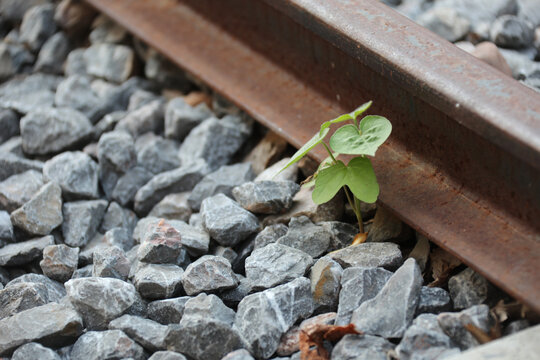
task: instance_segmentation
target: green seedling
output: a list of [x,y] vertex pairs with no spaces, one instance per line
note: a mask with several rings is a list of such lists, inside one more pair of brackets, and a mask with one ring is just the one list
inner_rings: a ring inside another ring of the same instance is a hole
[[[330,201],[342,187],[348,200],[357,218],[360,233],[365,234],[360,209],[360,202],[372,203],[376,201],[379,194],[379,186],[370,159],[366,156],[374,156],[379,146],[383,144],[391,133],[392,125],[387,119],[381,116],[371,115],[365,116],[358,123],[357,118],[371,106],[371,101],[362,105],[350,113],[342,115],[332,120],[324,122],[317,133],[293,155],[291,159],[284,167],[281,172],[298,161],[318,145],[322,145],[330,156],[322,161],[317,170],[311,177],[304,182],[304,186],[314,186],[312,197],[315,204],[321,204]],[[328,144],[324,141],[330,130],[330,125],[347,121],[351,123],[342,126],[333,133]],[[338,158],[341,154],[356,155],[346,164]]]

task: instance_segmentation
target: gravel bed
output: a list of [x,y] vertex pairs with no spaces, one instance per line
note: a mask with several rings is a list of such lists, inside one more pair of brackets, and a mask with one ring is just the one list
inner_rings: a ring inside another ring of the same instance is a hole
[[[277,175],[291,151],[281,139],[267,133],[248,116],[175,67],[111,21],[74,1],[6,0],[0,3],[0,30],[4,39],[0,46],[0,336],[0,356],[15,359],[198,359],[300,359],[300,340],[305,332],[331,325],[352,327],[363,332],[323,343],[333,359],[443,359],[479,345],[484,340],[477,334],[514,333],[530,326],[528,311],[509,311],[520,306],[477,273],[432,244],[382,208],[363,203],[368,242],[350,246],[357,231],[352,214],[339,196],[320,207],[312,203],[310,190],[297,185],[312,167],[305,161]],[[476,329],[476,336],[463,327],[471,323]]]

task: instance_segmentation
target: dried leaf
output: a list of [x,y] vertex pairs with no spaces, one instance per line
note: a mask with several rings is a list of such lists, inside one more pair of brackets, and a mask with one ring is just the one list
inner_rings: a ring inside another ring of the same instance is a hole
[[353,324],[351,324],[344,326],[340,326],[321,324],[315,324],[301,330],[300,335],[300,342],[301,360],[330,360],[330,355],[324,346],[324,341],[337,342],[344,336],[348,334],[363,334],[356,330]]
[[472,324],[467,324],[463,326],[465,327],[465,329],[470,332],[473,336],[480,344],[484,344],[493,340],[497,338],[492,333],[492,331],[490,331],[490,335],[481,329]]
[[454,269],[461,265],[461,261],[449,253],[440,248],[436,248],[431,251],[431,258],[432,274],[434,281],[428,286],[439,286],[445,284]]
[[355,235],[354,239],[350,246],[351,246],[363,243],[366,241],[368,233],[357,233],[359,234]]

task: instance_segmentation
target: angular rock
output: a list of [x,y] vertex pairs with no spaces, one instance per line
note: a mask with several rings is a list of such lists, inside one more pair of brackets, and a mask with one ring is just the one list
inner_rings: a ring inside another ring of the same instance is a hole
[[185,93],[189,92],[191,85],[190,81],[187,78],[185,72],[179,69],[177,65],[173,63],[151,48],[147,57],[144,69],[144,73],[147,78],[157,83],[165,88],[172,88],[177,89]]
[[437,320],[439,325],[443,330],[462,351],[479,345],[479,342],[475,338],[464,326],[470,323],[488,334],[494,323],[494,319],[491,317],[488,305],[477,305],[457,313],[442,313],[437,316]]
[[66,294],[66,290],[62,284],[50,279],[44,275],[32,273],[29,273],[15,278],[6,284],[6,288],[17,284],[26,283],[32,283],[39,284],[43,285],[47,292],[47,298],[51,301],[55,302],[59,302]]
[[459,310],[471,307],[471,306],[481,304],[486,301],[491,290],[491,286],[485,278],[470,268],[467,268],[458,274],[450,278],[448,282],[448,287],[454,306],[454,308]]
[[141,89],[137,90],[130,96],[127,111],[130,112],[139,108],[155,100],[159,99],[161,97],[152,92]]
[[365,267],[383,267],[390,270],[395,269],[402,263],[402,256],[398,245],[393,243],[364,243],[348,247],[329,254],[329,256],[345,268],[356,266]]
[[439,7],[434,7],[421,15],[417,18],[417,22],[442,37],[451,42],[454,42],[463,38],[469,32],[471,25],[468,19],[460,15],[455,9]]
[[280,244],[270,244],[262,248],[254,250],[252,254],[246,259],[245,264],[246,277],[251,281],[256,289],[261,289],[270,288],[283,283],[302,277],[313,263],[312,257],[302,251]]
[[160,350],[166,349],[165,339],[168,334],[168,327],[160,324],[154,321],[131,315],[123,315],[109,323],[109,330],[120,330],[136,341],[149,351],[154,352]]
[[276,214],[284,212],[292,206],[292,200],[294,196],[299,190],[300,186],[293,182],[260,181],[262,182],[248,182],[234,188],[232,193],[236,201],[244,208],[254,213],[263,214]]
[[444,311],[449,311],[452,309],[452,305],[450,297],[447,291],[441,288],[436,287],[432,287],[422,286],[420,293],[420,298],[417,310],[417,314],[426,313],[430,313],[437,314]]
[[402,241],[407,239],[410,232],[409,228],[399,219],[389,211],[379,206],[375,214],[374,220],[370,229],[366,242],[377,242],[398,241]]
[[412,321],[419,301],[419,295],[423,280],[420,270],[414,259],[408,259],[391,277],[379,293],[373,298],[362,303],[353,313],[351,321],[357,329],[369,334],[378,335],[389,338],[401,337]]
[[123,332],[119,330],[107,330],[105,331],[89,331],[79,338],[75,343],[70,354],[71,359],[76,360],[89,360],[112,359],[123,359],[127,358],[137,360],[141,360],[145,358],[143,348]]
[[169,222],[180,234],[182,244],[186,249],[189,254],[196,257],[208,253],[208,251],[210,240],[210,236],[205,230],[189,225],[182,221],[178,220],[169,220]]
[[239,285],[232,289],[220,292],[220,297],[226,305],[232,308],[236,308],[239,302],[248,295],[253,292],[253,286],[249,279],[241,275],[236,274],[237,278],[239,281]]
[[220,193],[232,197],[232,189],[235,187],[253,179],[254,175],[251,164],[246,163],[239,163],[241,164],[225,165],[217,170],[205,176],[193,189],[189,196],[188,201],[192,209],[198,211],[204,199]]
[[232,248],[220,246],[218,245],[214,250],[212,254],[216,256],[222,257],[229,261],[232,264],[234,262],[238,255]]
[[125,229],[130,237],[136,225],[138,220],[135,214],[131,211],[129,209],[123,208],[116,202],[110,202],[106,212],[103,217],[103,220],[100,227],[100,231],[106,232],[117,227]]
[[291,181],[296,182],[298,175],[298,163],[294,163],[285,170],[281,171],[286,164],[290,161],[290,158],[284,158],[266,169],[256,176],[255,182],[268,180],[279,181]]
[[255,360],[251,355],[246,349],[239,349],[234,351],[233,351],[228,354],[224,357],[223,356],[222,360]]
[[191,190],[208,172],[208,166],[205,161],[199,159],[193,162],[188,166],[182,166],[176,169],[161,173],[155,176],[145,185],[137,191],[134,201],[134,207],[136,212],[142,214],[146,214],[160,201],[167,195],[171,193],[177,193]]
[[134,241],[129,232],[129,230],[122,228],[118,227],[107,231],[103,237],[103,241],[110,246],[116,246],[124,251],[128,251],[132,249],[134,245]]
[[11,212],[22,206],[27,202],[40,190],[44,183],[42,174],[35,170],[29,170],[22,173],[10,176],[10,177],[0,183],[0,206],[9,212]]
[[281,336],[299,319],[306,318],[313,312],[313,302],[311,294],[309,278],[299,278],[286,284],[247,296],[239,304],[234,326],[241,335],[249,350],[257,358],[268,358],[276,351],[279,345]]
[[44,249],[46,246],[54,244],[54,238],[51,236],[47,236],[35,239],[6,245],[0,249],[0,266],[14,266],[27,264],[36,259],[41,257]]
[[115,127],[115,130],[121,130],[129,132],[131,135],[136,137],[142,134],[149,132],[160,133],[163,129],[164,103],[160,98],[144,105],[139,108],[127,113],[125,117],[120,120]]
[[162,219],[148,216],[140,219],[137,223],[134,229],[133,234],[133,238],[136,243],[140,243],[155,230]]
[[100,98],[91,88],[90,77],[79,75],[73,75],[68,77],[58,85],[57,91],[55,95],[55,103],[57,107],[68,107],[79,111],[83,114],[93,123],[95,123],[104,116],[109,109],[108,103],[103,99]]
[[5,211],[0,211],[0,244],[4,241],[11,242],[14,240],[14,235],[13,226],[10,219],[9,214]]
[[384,360],[388,359],[388,353],[394,349],[395,345],[384,339],[376,336],[366,335],[353,335],[349,334],[344,336],[336,345],[333,349],[331,355],[332,359],[344,359],[367,360]]
[[7,108],[14,110],[19,113],[24,114],[42,109],[51,108],[54,104],[54,93],[58,84],[62,79],[56,76],[40,74],[39,73],[20,78],[14,78],[4,83],[0,86],[0,107]]
[[43,345],[33,342],[21,346],[13,353],[12,360],[25,360],[29,359],[52,360],[62,360],[58,353],[49,348],[43,346]]
[[84,51],[84,60],[86,64],[86,70],[88,74],[118,83],[126,81],[133,71],[134,63],[134,51],[125,45],[119,45],[100,43],[102,44],[93,44]]
[[119,178],[131,168],[136,165],[136,154],[133,139],[130,135],[124,132],[113,131],[103,134],[100,138],[98,144],[99,176],[103,189],[109,198],[112,194],[114,189]]
[[166,196],[158,203],[153,207],[149,214],[151,216],[168,219],[176,220],[180,220],[185,222],[189,221],[189,219],[192,213],[190,206],[188,204],[187,200],[189,196],[189,192],[170,194]]
[[330,258],[325,256],[319,259],[313,266],[310,273],[311,287],[315,309],[317,311],[335,311],[338,307],[338,300],[341,287],[340,283],[343,270],[339,264]]
[[250,235],[259,229],[259,221],[253,214],[244,209],[233,200],[222,194],[219,194],[203,200],[200,212],[202,216],[203,225],[213,239],[221,245],[226,246],[233,246],[244,240]]
[[92,44],[103,43],[120,43],[125,39],[127,35],[127,31],[122,27],[111,19],[104,15],[99,15],[94,21],[92,25],[93,29],[90,33],[89,39]]
[[93,252],[93,268],[92,275],[96,277],[105,277],[116,278],[122,280],[126,280],[130,271],[130,263],[123,250],[116,246],[112,246],[108,247],[100,248]]
[[52,36],[43,44],[36,61],[34,68],[36,71],[40,71],[48,73],[61,74],[62,72],[62,68],[70,49],[69,41],[64,32],[58,32]]
[[5,0],[0,3],[0,11],[5,19],[16,22],[20,22],[27,11],[34,6],[39,5],[45,4],[49,2],[48,0],[30,0],[26,1],[14,0]]
[[157,174],[166,171],[172,170],[180,166],[180,160],[177,153],[177,144],[170,140],[166,140],[160,137],[155,137],[146,144],[138,151],[137,158],[138,165],[142,166],[151,172]]
[[46,181],[53,181],[60,185],[64,197],[68,199],[87,198],[99,198],[98,181],[98,166],[87,154],[78,151],[76,152],[65,152],[58,155],[46,162],[43,168],[43,176]]
[[333,250],[331,251],[342,249],[352,244],[354,238],[358,233],[358,227],[344,222],[334,221],[325,221],[317,224],[323,228],[326,232],[330,233],[330,245],[328,250]]
[[139,269],[136,273],[133,282],[142,297],[149,299],[161,299],[170,298],[178,294],[182,289],[182,280],[184,271],[181,267],[171,264],[146,264]]
[[531,46],[534,41],[534,28],[532,24],[525,20],[521,19],[514,15],[504,15],[499,17],[492,23],[490,33],[491,39],[496,45],[507,48],[525,48]]
[[153,353],[151,357],[147,359],[149,360],[187,360],[185,356],[179,353],[171,351],[160,351]]
[[173,324],[179,324],[181,320],[184,313],[185,306],[188,300],[193,299],[187,295],[183,297],[174,298],[162,300],[158,300],[150,302],[147,307],[148,317],[153,320],[164,325]]
[[131,284],[118,279],[94,277],[86,278],[72,279],[65,283],[68,298],[71,303],[83,317],[87,328],[91,330],[95,329],[98,330],[106,329],[109,322],[123,314],[135,303],[137,296],[135,287]]
[[0,290],[0,319],[6,318],[22,311],[46,304],[50,302],[57,302],[61,299],[57,297],[50,297],[49,292],[45,284],[41,283],[25,282],[12,284]]
[[67,56],[65,63],[65,67],[64,72],[66,76],[78,75],[82,75],[84,76],[88,75],[86,62],[84,54],[85,54],[85,48],[79,48],[71,51]]
[[167,263],[179,265],[183,264],[187,259],[186,251],[183,247],[181,241],[181,237],[178,231],[171,225],[161,220],[152,232],[147,232],[143,238],[141,245],[138,250],[137,255],[138,260],[145,263],[162,264],[167,264]]
[[[5,42],[0,43],[0,79],[5,80],[25,70],[25,67],[31,65],[35,58],[23,45],[15,43]],[[9,137],[7,135],[0,136],[0,138]],[[7,128],[5,129],[9,131],[13,129]]]
[[205,104],[201,104],[195,107],[188,105],[182,98],[178,97],[170,100],[167,104],[165,112],[165,137],[175,139],[182,140],[187,136],[189,132],[204,120],[213,115]]
[[219,256],[205,255],[196,261],[187,266],[182,279],[182,283],[185,291],[188,295],[195,295],[204,292],[215,292],[230,289],[236,287],[239,283],[233,271],[232,271],[230,262],[224,258]]
[[[4,129],[0,135],[0,144],[3,143],[12,137],[18,135],[20,130],[19,129],[19,119],[15,112],[11,110],[7,109],[2,109],[0,112],[0,128]],[[0,60],[2,56],[0,53]]]
[[229,326],[233,325],[235,317],[235,312],[231,309],[224,305],[220,298],[213,294],[209,295],[203,293],[188,300],[185,304],[182,318],[179,325],[186,327],[200,319],[208,319],[217,322],[221,322]]
[[303,251],[313,257],[317,257],[326,252],[330,244],[331,236],[323,227],[313,224],[306,215],[298,218],[292,218],[290,222],[287,234],[280,238],[277,242],[279,244],[286,245]]
[[10,153],[0,153],[0,182],[14,175],[22,173],[28,170],[35,170],[41,172],[43,167],[43,163],[41,161],[25,159],[25,158],[17,156],[16,154]]
[[99,139],[104,133],[113,131],[116,124],[126,115],[126,111],[115,111],[106,115],[101,119],[94,125],[93,138],[94,140],[98,141]]
[[96,233],[108,204],[106,200],[93,200],[89,201],[79,201],[67,203],[64,204],[63,209],[64,222],[62,224],[62,230],[65,243],[73,247],[86,245]]
[[503,332],[503,335],[510,335],[521,331],[530,327],[531,325],[529,321],[527,320],[524,319],[520,320],[516,320],[509,323],[505,328]]
[[261,248],[271,243],[275,243],[280,238],[286,234],[288,230],[287,226],[283,224],[276,224],[270,225],[265,227],[262,231],[258,233],[254,240],[254,248],[256,249]]
[[137,191],[151,180],[154,174],[147,170],[147,169],[140,166],[135,166],[129,170],[118,179],[111,194],[111,198],[115,200],[122,205],[126,206],[133,203]]
[[93,275],[93,264],[91,264],[80,268],[74,271],[72,275],[72,279],[82,278],[86,278],[94,276]]
[[77,269],[78,261],[79,248],[72,248],[62,244],[58,245],[48,245],[43,251],[43,259],[40,263],[40,266],[46,276],[62,283],[70,279],[74,271]]
[[421,270],[424,271],[429,260],[430,254],[430,244],[428,239],[424,236],[418,233],[416,233],[417,242],[413,249],[408,256],[414,258],[417,262]]
[[0,356],[7,355],[19,346],[29,342],[38,341],[47,346],[61,346],[67,344],[79,335],[82,331],[82,317],[74,310],[68,306],[55,303],[51,303],[26,310],[5,319],[0,320]]
[[45,5],[40,5],[30,8],[25,14],[22,21],[20,29],[20,40],[26,44],[31,50],[38,51],[48,38],[53,35],[56,30],[56,24],[54,20],[54,4],[43,4]]

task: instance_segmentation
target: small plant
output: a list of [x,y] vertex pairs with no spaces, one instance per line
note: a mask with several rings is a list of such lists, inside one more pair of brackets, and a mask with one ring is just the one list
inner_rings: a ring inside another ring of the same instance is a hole
[[[370,159],[366,156],[374,156],[378,147],[384,143],[391,133],[392,125],[387,119],[381,116],[369,115],[364,117],[358,123],[357,118],[371,106],[371,101],[362,105],[350,113],[342,115],[332,120],[324,122],[320,127],[320,131],[298,150],[281,171],[298,161],[316,146],[322,144],[329,155],[319,166],[316,172],[304,182],[304,186],[314,186],[312,197],[315,204],[321,204],[327,202],[333,198],[341,188],[344,188],[345,195],[357,218],[360,233],[365,236],[360,208],[360,201],[371,203],[375,202],[379,194],[379,186]],[[342,126],[333,133],[328,144],[323,140],[328,135],[331,125],[349,120],[351,123]],[[337,158],[340,154],[357,155],[346,164]]]

